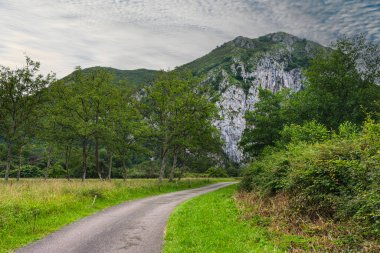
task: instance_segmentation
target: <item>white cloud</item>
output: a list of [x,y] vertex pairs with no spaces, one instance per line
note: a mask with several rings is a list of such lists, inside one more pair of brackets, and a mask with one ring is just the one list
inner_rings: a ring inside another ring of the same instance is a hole
[[35,59],[41,61],[44,73],[51,69],[61,77],[71,72],[76,65],[87,67],[97,65],[110,66],[122,69],[148,68],[157,69],[167,69],[186,63],[205,54],[217,46],[239,35],[254,37],[277,31],[285,31],[326,44],[340,34],[349,33],[367,32],[370,38],[378,42],[380,41],[380,5],[373,1],[322,0],[318,1],[266,0],[110,0],[15,0],[0,1],[0,58],[0,65],[23,65],[23,52]]

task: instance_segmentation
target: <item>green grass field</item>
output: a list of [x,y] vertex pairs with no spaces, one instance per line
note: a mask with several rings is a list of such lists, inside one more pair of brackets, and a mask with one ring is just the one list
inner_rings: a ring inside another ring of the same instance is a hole
[[236,186],[234,185],[229,187],[192,199],[177,207],[171,216],[166,230],[164,252],[167,253],[181,252],[182,253],[190,252],[195,253],[201,253],[205,252],[210,253],[219,253],[228,252],[233,253],[237,252],[241,253],[248,252],[285,252],[277,247],[270,241],[272,236],[265,228],[253,225],[247,221],[242,220],[233,198],[233,195],[236,190]]
[[222,179],[183,179],[178,184],[174,183],[170,183],[166,181],[158,188],[157,180],[143,179],[133,179],[129,180],[125,183],[121,180],[114,180],[110,182],[95,180],[88,180],[84,182],[77,180],[68,181],[63,179],[35,180],[30,180],[26,179],[19,182],[13,181],[0,183],[0,253],[8,252],[35,240],[41,238],[49,233],[54,231],[67,224],[107,207],[121,203],[121,202],[138,198],[192,188],[203,186],[212,183],[224,180]]

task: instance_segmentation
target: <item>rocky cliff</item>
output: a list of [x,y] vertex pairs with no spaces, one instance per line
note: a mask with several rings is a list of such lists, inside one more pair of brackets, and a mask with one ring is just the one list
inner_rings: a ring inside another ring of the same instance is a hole
[[309,61],[318,50],[323,50],[323,47],[316,43],[284,33],[274,33],[255,39],[251,39],[243,37],[239,37],[217,48],[205,56],[185,65],[180,68],[188,68],[197,74],[206,76],[206,82],[215,89],[218,99],[217,105],[220,109],[220,119],[214,123],[220,130],[225,143],[224,149],[228,157],[235,162],[241,162],[243,155],[239,147],[239,142],[246,125],[244,117],[247,110],[254,110],[254,105],[258,98],[258,93],[259,87],[267,89],[276,92],[285,87],[295,90],[299,90],[302,86],[303,80],[302,73],[302,69],[308,65]]

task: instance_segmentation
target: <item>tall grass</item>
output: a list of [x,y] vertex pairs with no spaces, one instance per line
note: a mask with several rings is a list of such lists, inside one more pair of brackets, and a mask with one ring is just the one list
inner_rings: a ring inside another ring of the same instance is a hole
[[129,180],[125,183],[121,180],[114,180],[111,182],[95,180],[88,180],[84,182],[77,180],[68,181],[63,179],[52,179],[46,180],[26,179],[18,182],[14,181],[0,183],[0,252],[6,252],[26,244],[56,230],[64,225],[102,209],[125,201],[157,194],[198,187],[221,180],[211,179],[186,179],[173,184],[166,181],[160,186],[157,184],[157,180],[149,179],[137,179]]

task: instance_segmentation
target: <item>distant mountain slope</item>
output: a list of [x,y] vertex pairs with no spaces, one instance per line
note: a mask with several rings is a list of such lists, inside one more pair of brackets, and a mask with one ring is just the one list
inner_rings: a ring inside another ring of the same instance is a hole
[[285,87],[297,90],[301,88],[303,80],[301,69],[308,66],[310,60],[318,50],[324,50],[325,48],[317,43],[282,32],[278,32],[260,37],[255,39],[251,39],[239,36],[233,40],[218,47],[206,55],[194,61],[179,67],[179,69],[188,69],[197,75],[201,75],[207,77],[205,81],[215,89],[219,96],[218,105],[220,109],[221,120],[216,121],[215,124],[220,130],[225,143],[224,149],[226,153],[233,161],[238,162],[242,161],[243,156],[238,144],[246,125],[244,117],[246,111],[254,109],[254,104],[257,100],[259,86],[276,92]]
[[[127,80],[127,84],[139,86],[147,83],[151,83],[154,79],[158,72],[159,71],[153,70],[144,69],[128,70],[121,70],[113,68],[96,66],[97,67],[92,67],[84,69],[82,71],[87,72],[96,69],[103,69],[107,70],[113,74],[115,78],[113,83],[117,84],[121,81]],[[62,79],[69,79],[71,75],[71,74],[67,76]]]

